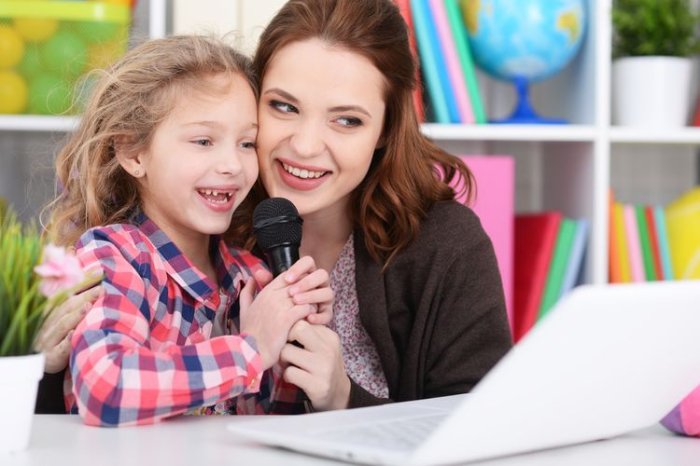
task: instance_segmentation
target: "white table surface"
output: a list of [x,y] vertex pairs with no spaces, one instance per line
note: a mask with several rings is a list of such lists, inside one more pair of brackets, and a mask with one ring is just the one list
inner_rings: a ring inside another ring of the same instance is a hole
[[[265,465],[316,465],[343,464],[338,462],[240,442],[225,429],[228,422],[246,422],[246,418],[232,416],[180,417],[149,426],[113,428],[86,427],[78,416],[52,415],[35,415],[29,448],[25,451],[9,454],[0,454],[0,466],[101,466],[164,465],[168,466]],[[573,465],[700,466],[700,439],[685,438],[672,435],[659,426],[609,440],[515,456],[471,464],[492,466]]]

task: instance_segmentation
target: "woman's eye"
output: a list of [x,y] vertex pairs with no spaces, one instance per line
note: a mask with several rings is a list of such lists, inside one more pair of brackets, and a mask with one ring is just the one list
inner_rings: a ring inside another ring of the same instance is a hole
[[208,147],[212,145],[212,141],[210,139],[206,138],[198,138],[198,139],[193,140],[194,144],[205,147]]
[[271,100],[269,105],[274,109],[283,113],[298,113],[298,109],[294,106],[288,103],[276,100]]
[[362,126],[363,123],[361,119],[352,117],[341,117],[335,120],[341,125],[347,127],[355,127]]

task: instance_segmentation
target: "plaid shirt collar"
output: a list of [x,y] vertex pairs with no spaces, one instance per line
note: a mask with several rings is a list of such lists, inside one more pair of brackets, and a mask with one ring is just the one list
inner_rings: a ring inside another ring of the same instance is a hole
[[210,254],[217,274],[218,284],[214,283],[196,267],[190,261],[171,240],[146,214],[139,210],[131,217],[130,222],[135,225],[147,236],[149,240],[156,248],[166,264],[166,272],[174,280],[189,294],[196,300],[204,304],[219,303],[219,288],[230,296],[237,296],[241,283],[235,283],[232,276],[227,267],[234,263],[231,253],[224,242],[219,236],[213,235],[210,242]]

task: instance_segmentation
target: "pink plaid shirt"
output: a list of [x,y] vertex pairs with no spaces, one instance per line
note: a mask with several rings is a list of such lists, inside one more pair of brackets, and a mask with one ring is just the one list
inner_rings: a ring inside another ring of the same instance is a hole
[[215,404],[220,407],[224,401],[227,413],[291,413],[303,411],[303,398],[299,389],[282,381],[280,367],[261,373],[261,360],[253,337],[244,334],[210,337],[222,292],[231,304],[228,311],[234,322],[238,320],[238,294],[245,281],[255,269],[264,267],[261,261],[246,251],[227,247],[222,241],[212,240],[212,256],[219,280],[219,288],[194,266],[158,227],[141,212],[130,223],[91,229],[82,236],[77,245],[78,256],[86,268],[99,264],[104,272],[103,286],[105,290],[73,334],[70,363],[72,380],[66,382],[66,402],[73,412],[77,409],[86,424],[108,426],[152,423],[160,419]]

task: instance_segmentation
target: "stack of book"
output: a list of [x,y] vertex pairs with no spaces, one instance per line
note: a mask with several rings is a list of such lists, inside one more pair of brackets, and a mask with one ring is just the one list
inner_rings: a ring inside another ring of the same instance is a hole
[[626,204],[614,200],[612,193],[610,197],[609,238],[609,282],[618,283],[663,280],[672,280],[674,277],[664,208],[660,205]]
[[409,28],[409,35],[414,53],[420,58],[421,72],[427,95],[424,100],[421,86],[415,91],[414,100],[419,118],[441,123],[468,124],[475,123],[484,124],[487,120],[480,94],[473,60],[469,46],[467,32],[459,2],[459,0],[395,0]]
[[588,233],[588,219],[568,219],[556,210],[531,214],[519,214],[515,216],[514,237],[514,320],[513,332],[514,341],[518,341],[541,319],[547,315],[559,299],[582,281],[582,272]]

